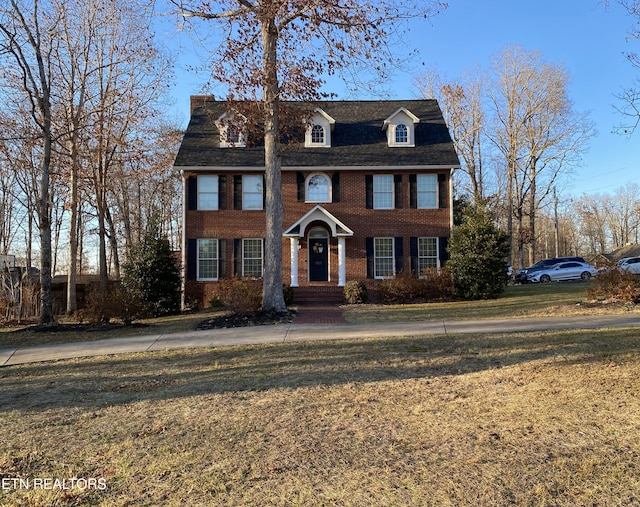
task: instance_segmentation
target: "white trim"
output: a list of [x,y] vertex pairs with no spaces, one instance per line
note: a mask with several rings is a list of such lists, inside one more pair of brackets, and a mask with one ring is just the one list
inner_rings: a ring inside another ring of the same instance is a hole
[[338,239],[338,286],[343,287],[346,285],[346,242],[345,237],[341,236]]
[[[330,229],[332,238],[341,236],[348,237],[354,236],[354,232],[338,219],[320,205],[316,205],[301,217],[293,224],[284,231],[283,237],[305,237],[307,226],[312,222],[317,220],[326,223]],[[337,232],[338,226],[345,232]],[[293,232],[294,228],[299,228],[298,232]]]
[[290,250],[291,270],[291,274],[290,287],[299,287],[299,254],[298,256],[299,239],[296,237],[290,237]]

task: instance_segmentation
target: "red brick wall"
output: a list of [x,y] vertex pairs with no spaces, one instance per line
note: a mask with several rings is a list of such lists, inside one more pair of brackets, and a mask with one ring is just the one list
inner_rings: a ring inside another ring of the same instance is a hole
[[[401,209],[385,210],[365,209],[365,175],[375,171],[340,171],[340,202],[319,204],[354,232],[354,236],[346,238],[346,280],[365,280],[367,274],[366,251],[365,241],[367,237],[404,237],[404,269],[410,268],[409,236],[448,237],[450,233],[450,212],[448,208],[430,209],[410,209],[409,174],[431,173],[435,171],[378,171],[379,174],[402,174],[402,205]],[[186,238],[226,238],[226,276],[233,276],[233,238],[256,238],[265,236],[265,211],[233,210],[233,173],[228,172],[226,180],[227,209],[218,211],[186,211],[185,230]],[[297,201],[297,171],[282,171],[282,187],[284,206],[284,229],[288,228],[317,204]],[[205,305],[215,291],[215,282],[199,282],[187,280],[186,285],[185,301],[198,300]],[[306,285],[308,281],[306,238],[300,238],[299,263],[299,285]],[[330,237],[330,283],[337,284],[338,274],[337,239]],[[286,285],[290,280],[290,238],[283,238],[283,280]],[[309,170],[305,175],[315,171]]]

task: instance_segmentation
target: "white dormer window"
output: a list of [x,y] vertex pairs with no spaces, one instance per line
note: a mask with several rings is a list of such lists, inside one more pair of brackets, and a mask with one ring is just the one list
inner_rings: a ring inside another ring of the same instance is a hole
[[219,131],[220,137],[220,148],[245,147],[246,145],[246,134],[243,128],[247,118],[242,115],[230,118],[226,113],[218,118],[215,123]]
[[305,136],[305,147],[311,147],[315,148],[320,147],[331,147],[331,134],[335,124],[335,120],[323,111],[319,107],[309,121]]
[[313,125],[311,132],[311,144],[319,144],[324,145],[325,141],[324,127],[317,125]]
[[383,128],[387,133],[388,146],[393,147],[415,147],[415,125],[421,120],[405,108],[400,108],[385,120],[383,124]]
[[403,124],[400,124],[395,127],[395,142],[398,144],[403,144],[408,143],[409,139],[407,126]]

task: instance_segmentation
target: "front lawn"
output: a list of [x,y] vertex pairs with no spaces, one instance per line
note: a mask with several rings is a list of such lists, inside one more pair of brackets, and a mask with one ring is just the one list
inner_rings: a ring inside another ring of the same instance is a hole
[[[4,479],[0,504],[8,506],[94,505],[115,506],[361,506],[382,505],[414,506],[581,505],[638,505],[640,501],[640,385],[640,338],[636,328],[485,335],[459,335],[297,343],[145,353],[15,366],[0,369],[0,478]],[[35,478],[88,484],[94,478],[95,488],[33,488]],[[25,488],[11,487],[13,478],[24,479]]]

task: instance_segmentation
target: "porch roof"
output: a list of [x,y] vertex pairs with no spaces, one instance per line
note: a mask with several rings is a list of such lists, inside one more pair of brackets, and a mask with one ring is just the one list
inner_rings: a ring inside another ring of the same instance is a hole
[[316,205],[300,218],[282,234],[286,237],[304,237],[308,225],[313,222],[318,221],[322,222],[329,226],[333,237],[350,237],[354,235],[353,231],[342,222],[320,205]]

